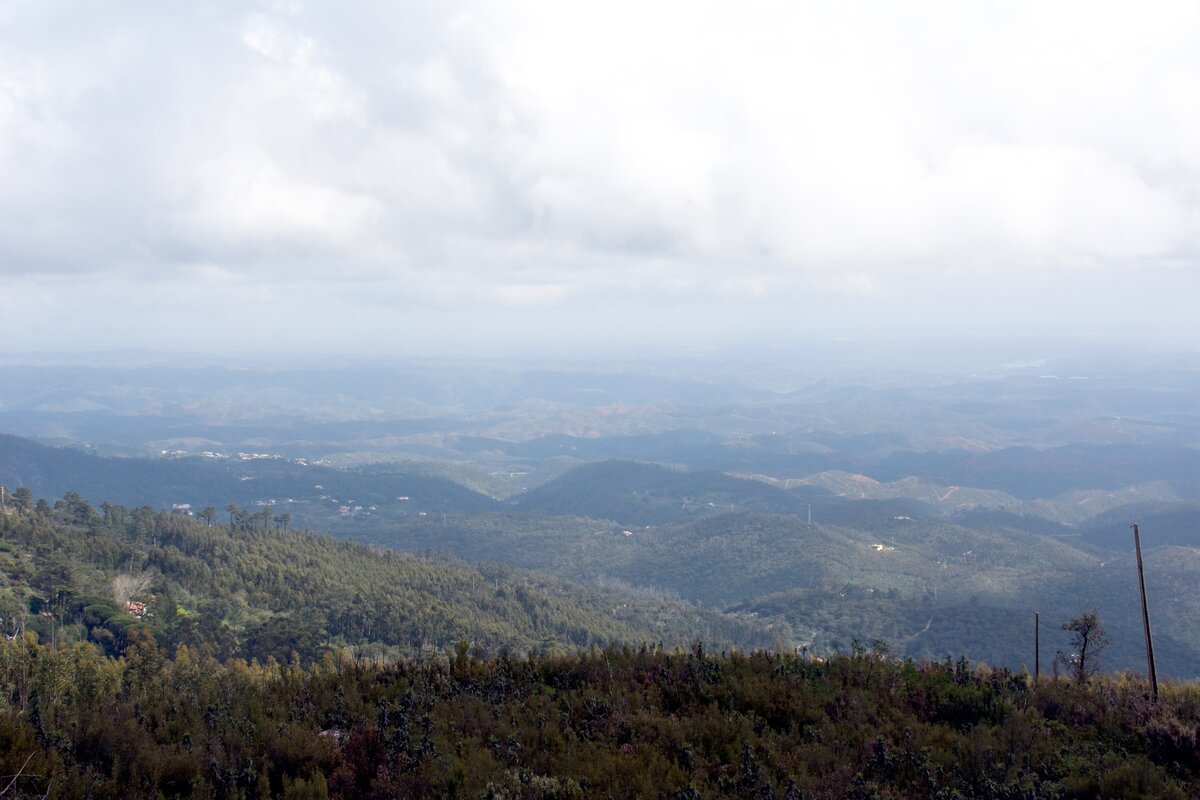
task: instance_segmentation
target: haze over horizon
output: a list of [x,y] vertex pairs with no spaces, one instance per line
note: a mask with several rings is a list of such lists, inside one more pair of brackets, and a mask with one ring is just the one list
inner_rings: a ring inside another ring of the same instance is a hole
[[817,335],[1134,340],[1139,346],[1195,351],[1200,344],[1194,313],[1200,283],[1200,8],[1179,1],[1127,6],[1110,3],[894,6],[890,4],[608,4],[587,9],[539,2],[362,3],[351,12],[299,1],[144,8],[15,1],[0,10],[0,331],[7,352],[155,350],[404,354],[744,345],[791,346]]

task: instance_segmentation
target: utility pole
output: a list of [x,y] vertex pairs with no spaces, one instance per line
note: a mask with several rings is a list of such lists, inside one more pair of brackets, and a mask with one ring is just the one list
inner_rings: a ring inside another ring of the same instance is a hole
[[1035,612],[1034,626],[1035,640],[1035,666],[1034,677],[1036,686],[1040,681],[1040,617],[1039,612]]
[[1158,699],[1158,686],[1153,652],[1151,631],[1148,613],[1140,539],[1139,525],[1134,522],[1131,526],[1133,531],[1136,555],[1144,630],[1149,677],[1151,684],[1153,698],[1156,703]]

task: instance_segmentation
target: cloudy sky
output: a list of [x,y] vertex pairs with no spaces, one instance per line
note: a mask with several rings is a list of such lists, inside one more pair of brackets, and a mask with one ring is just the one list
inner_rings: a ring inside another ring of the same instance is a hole
[[1200,347],[1200,8],[1196,3],[604,2],[97,3],[0,0],[0,347],[10,351],[127,347],[408,353],[532,346],[803,340],[817,331],[1029,332],[1059,336],[1136,335],[1153,342]]

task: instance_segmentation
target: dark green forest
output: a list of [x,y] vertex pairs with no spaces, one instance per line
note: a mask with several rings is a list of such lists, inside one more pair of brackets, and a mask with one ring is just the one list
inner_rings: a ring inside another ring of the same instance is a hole
[[[450,516],[445,524],[424,518],[401,520],[389,525],[344,525],[341,532],[358,540],[401,550],[441,549],[473,562],[500,561],[585,582],[614,578],[636,586],[653,586],[714,609],[787,623],[792,643],[822,654],[847,647],[852,639],[884,638],[897,654],[929,659],[962,656],[1014,669],[1032,665],[1032,619],[1036,610],[1046,619],[1065,620],[1087,606],[1102,612],[1115,639],[1107,655],[1111,669],[1139,668],[1145,662],[1135,561],[1131,552],[1094,553],[1080,546],[1080,536],[1060,538],[1020,529],[1010,520],[961,522],[957,519],[881,513],[868,506],[852,524],[840,525],[818,516],[810,527],[803,516],[722,510],[684,523],[630,527],[595,519],[502,513]],[[1184,678],[1200,675],[1200,642],[1197,638],[1195,587],[1200,570],[1200,550],[1163,543],[1144,552],[1163,674]],[[1056,630],[1043,631],[1043,645],[1053,652],[1066,644]],[[871,501],[854,501],[849,507],[868,505]]]
[[[18,491],[22,511],[0,516],[0,629],[9,637],[31,632],[43,643],[91,641],[109,655],[120,655],[133,637],[146,636],[170,651],[184,644],[222,660],[231,657],[288,660],[293,652],[310,662],[329,650],[348,649],[361,659],[437,653],[463,639],[489,653],[501,647],[559,649],[620,642],[686,642],[698,636],[718,644],[770,645],[781,634],[755,620],[702,611],[684,602],[648,592],[591,587],[498,565],[471,566],[448,559],[393,552],[288,529],[266,509],[252,514],[232,506],[227,524],[145,508],[131,509],[106,503],[97,508],[73,492],[51,505]],[[215,518],[215,508],[200,513]]]

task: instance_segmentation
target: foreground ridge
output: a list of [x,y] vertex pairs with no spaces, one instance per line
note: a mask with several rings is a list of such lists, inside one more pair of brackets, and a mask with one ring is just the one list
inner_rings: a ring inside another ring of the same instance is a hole
[[957,662],[903,663],[868,654],[841,656],[822,662],[792,653],[707,654],[698,643],[690,652],[610,647],[569,655],[475,657],[465,642],[445,658],[382,665],[327,657],[311,666],[232,659],[223,664],[183,646],[172,660],[151,644],[133,644],[122,659],[104,657],[90,644],[47,648],[25,639],[0,644],[0,774],[11,775],[6,797],[71,797],[353,798],[419,796],[563,798],[591,796],[632,797],[1195,797],[1200,790],[1200,686],[1167,684],[1157,705],[1147,699],[1142,683],[1120,675],[1081,685],[1055,681],[1033,686],[1027,676]]

